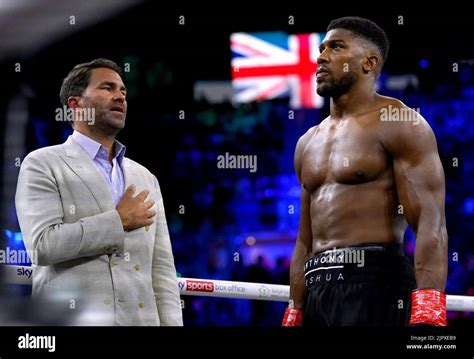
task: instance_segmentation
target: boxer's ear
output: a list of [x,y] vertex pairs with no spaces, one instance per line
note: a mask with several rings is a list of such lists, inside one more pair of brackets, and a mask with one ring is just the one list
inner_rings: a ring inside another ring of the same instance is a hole
[[373,71],[376,69],[377,65],[379,62],[379,58],[378,56],[374,54],[369,54],[371,55],[367,55],[364,61],[363,65],[363,69],[364,73],[368,73]]

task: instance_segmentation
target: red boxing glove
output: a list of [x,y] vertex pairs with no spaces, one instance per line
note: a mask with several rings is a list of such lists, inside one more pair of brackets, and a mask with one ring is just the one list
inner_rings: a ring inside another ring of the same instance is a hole
[[303,314],[302,310],[297,309],[293,308],[287,308],[282,322],[282,326],[284,327],[286,326],[291,327],[298,326],[302,326],[303,320]]
[[444,292],[434,289],[417,289],[412,292],[412,298],[411,315],[409,323],[410,326],[415,325],[447,326],[446,313],[446,296]]

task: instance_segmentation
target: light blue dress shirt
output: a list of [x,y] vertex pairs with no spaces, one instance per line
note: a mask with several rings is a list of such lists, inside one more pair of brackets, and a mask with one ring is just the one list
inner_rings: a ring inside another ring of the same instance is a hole
[[98,169],[105,181],[109,189],[116,206],[118,204],[123,194],[125,182],[122,167],[121,168],[124,155],[125,155],[126,147],[116,140],[114,144],[114,156],[111,164],[109,161],[108,152],[101,144],[77,131],[74,131],[71,136],[73,140],[81,146],[81,147],[92,160]]

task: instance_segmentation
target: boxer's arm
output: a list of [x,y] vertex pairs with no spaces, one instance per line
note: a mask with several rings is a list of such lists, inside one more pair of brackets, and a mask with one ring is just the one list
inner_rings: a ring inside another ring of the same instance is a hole
[[312,240],[310,210],[310,195],[306,190],[302,189],[301,197],[300,216],[299,230],[294,250],[292,255],[290,269],[290,300],[292,300],[293,307],[297,309],[303,309],[305,303],[306,293],[306,289],[304,273],[304,264],[309,258],[311,254]]
[[[287,308],[282,322],[282,326],[301,326],[303,321],[303,312],[306,296],[306,290],[304,274],[304,264],[311,254],[312,242],[310,208],[310,195],[301,185],[302,189],[301,194],[300,219],[298,234],[291,261],[290,268],[290,298],[289,307]],[[295,155],[295,169],[298,180],[301,184],[302,156],[306,143],[310,130],[300,138],[296,146]]]
[[[309,259],[312,251],[312,236],[310,210],[310,194],[302,187],[301,196],[300,215],[299,230],[294,250],[291,261],[290,270],[290,300],[292,300],[293,307],[297,309],[303,309],[306,295],[306,290],[304,274],[304,262]],[[297,144],[295,152],[295,169],[298,180],[301,184],[302,155],[306,144],[307,138],[311,130],[308,133],[301,137]]]
[[414,259],[417,288],[432,288],[441,291],[445,290],[447,271],[447,234],[445,218],[445,180],[442,165],[438,154],[436,140],[433,132],[428,123],[419,115],[413,112],[417,119],[411,122],[385,123],[386,129],[383,144],[389,151],[393,158],[394,173],[399,201],[403,208],[403,214],[416,235],[416,247]]

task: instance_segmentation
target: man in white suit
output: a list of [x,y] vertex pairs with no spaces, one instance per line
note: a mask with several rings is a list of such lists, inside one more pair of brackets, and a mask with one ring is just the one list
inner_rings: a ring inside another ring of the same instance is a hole
[[114,138],[124,128],[127,109],[126,89],[121,77],[121,69],[112,61],[103,58],[75,66],[63,82],[60,93],[61,102],[74,114],[73,133],[64,144],[39,149],[30,153],[23,161],[19,174],[16,198],[16,209],[24,241],[34,266],[33,296],[40,295],[46,297],[70,312],[73,325],[182,325],[182,312],[174,262],[160,187],[156,177],[141,165],[125,157],[125,147]]

